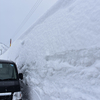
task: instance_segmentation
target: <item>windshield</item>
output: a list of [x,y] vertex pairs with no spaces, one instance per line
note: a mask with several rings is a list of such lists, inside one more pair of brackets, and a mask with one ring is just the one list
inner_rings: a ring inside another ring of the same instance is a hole
[[10,80],[17,79],[16,71],[15,66],[14,64],[10,64],[0,63],[0,80]]

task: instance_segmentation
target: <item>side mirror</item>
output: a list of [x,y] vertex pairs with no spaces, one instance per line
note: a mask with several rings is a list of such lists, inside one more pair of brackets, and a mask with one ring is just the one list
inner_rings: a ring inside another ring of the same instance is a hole
[[23,74],[21,73],[19,73],[19,79],[23,80],[21,79],[23,79]]

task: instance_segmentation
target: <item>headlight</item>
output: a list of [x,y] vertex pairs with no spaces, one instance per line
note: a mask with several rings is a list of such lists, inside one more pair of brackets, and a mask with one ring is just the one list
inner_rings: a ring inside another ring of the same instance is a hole
[[21,100],[22,98],[22,93],[20,92],[14,92],[13,95],[13,100]]

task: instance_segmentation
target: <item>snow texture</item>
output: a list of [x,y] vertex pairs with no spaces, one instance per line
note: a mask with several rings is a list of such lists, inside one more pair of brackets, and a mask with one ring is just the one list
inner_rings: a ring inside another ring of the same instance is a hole
[[2,43],[0,43],[0,55],[1,55],[7,51],[8,49],[8,47]]
[[[100,5],[100,0],[59,0],[44,16],[24,33],[12,46],[3,56],[0,57],[3,59],[7,59],[12,60],[16,62],[18,66],[19,72],[21,72],[24,74],[24,78],[23,82],[29,86],[31,86],[30,91],[34,90],[38,97],[39,97],[38,100],[100,100],[100,43]],[[31,100],[33,100],[32,98],[36,99],[31,94]]]

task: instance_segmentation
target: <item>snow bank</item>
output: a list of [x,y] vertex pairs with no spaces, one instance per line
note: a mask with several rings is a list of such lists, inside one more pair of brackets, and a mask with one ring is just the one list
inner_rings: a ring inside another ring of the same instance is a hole
[[100,23],[100,15],[99,11],[100,9],[99,4],[100,6],[100,1],[98,0],[90,0],[86,1],[74,0],[59,0],[57,4],[45,15],[36,23],[15,42],[12,46],[1,58],[9,59],[14,61],[17,63],[19,71],[23,73],[24,74],[24,78],[23,82],[29,86],[32,86],[31,91],[34,89],[38,94],[41,100],[96,100],[100,100],[100,84],[99,86],[100,80],[100,66],[99,68],[100,62],[99,64],[100,58],[100,44],[99,46],[100,38],[100,33],[99,35],[100,27],[99,29]]
[[7,51],[8,49],[8,47],[2,43],[0,43],[0,55],[1,55]]

